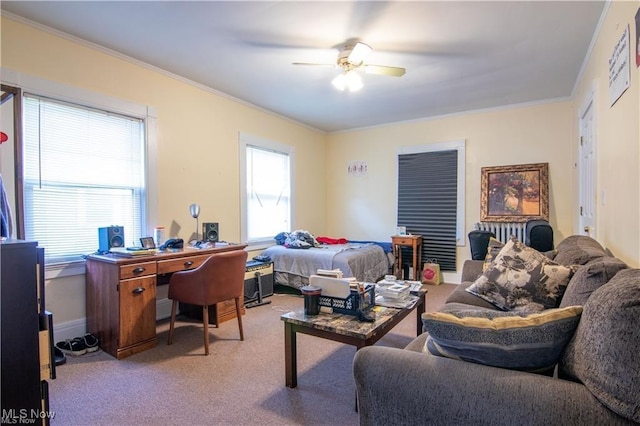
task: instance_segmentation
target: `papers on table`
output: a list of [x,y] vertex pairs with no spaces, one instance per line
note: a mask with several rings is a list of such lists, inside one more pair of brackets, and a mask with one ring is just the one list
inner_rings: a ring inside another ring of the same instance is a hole
[[413,308],[417,302],[419,298],[416,296],[408,294],[401,298],[386,298],[381,295],[376,295],[376,305],[387,307],[397,308],[404,309],[408,309]]

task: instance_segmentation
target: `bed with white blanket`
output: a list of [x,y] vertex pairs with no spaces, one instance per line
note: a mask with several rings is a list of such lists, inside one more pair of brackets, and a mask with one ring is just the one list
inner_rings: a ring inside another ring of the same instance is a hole
[[340,269],[345,277],[353,277],[362,282],[375,282],[388,273],[393,263],[392,253],[387,253],[379,243],[357,242],[352,242],[344,244],[325,244],[305,249],[293,248],[288,248],[282,245],[276,245],[266,249],[262,254],[270,257],[274,264],[274,279],[275,283],[299,289],[308,284],[308,277],[316,273],[317,269]]

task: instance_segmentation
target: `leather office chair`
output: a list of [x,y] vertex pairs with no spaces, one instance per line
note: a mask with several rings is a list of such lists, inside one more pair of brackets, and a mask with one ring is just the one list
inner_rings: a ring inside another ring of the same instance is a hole
[[177,272],[172,275],[169,282],[168,298],[172,300],[172,306],[168,344],[172,345],[175,318],[178,301],[203,307],[203,319],[205,355],[209,355],[209,336],[208,332],[209,314],[208,306],[234,298],[240,335],[240,340],[244,340],[241,311],[244,301],[244,277],[248,253],[242,249],[213,255],[197,268],[190,270]]

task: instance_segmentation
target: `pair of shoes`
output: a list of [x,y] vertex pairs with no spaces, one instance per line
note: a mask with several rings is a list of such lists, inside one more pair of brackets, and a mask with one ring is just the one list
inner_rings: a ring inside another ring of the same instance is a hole
[[99,339],[90,333],[88,333],[83,336],[56,343],[56,348],[60,350],[64,354],[78,356],[97,351],[99,348]]
[[99,348],[99,339],[93,335],[89,333],[86,333],[82,338],[83,341],[86,347],[87,352],[94,352],[98,350]]
[[87,347],[82,338],[75,338],[73,339],[69,339],[56,343],[56,347],[64,354],[75,356],[79,356],[85,354],[87,351]]

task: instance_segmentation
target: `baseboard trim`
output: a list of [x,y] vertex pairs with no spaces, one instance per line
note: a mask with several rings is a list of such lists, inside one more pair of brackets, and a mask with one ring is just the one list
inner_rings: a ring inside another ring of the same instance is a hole
[[442,273],[443,277],[443,281],[446,283],[456,284],[460,284],[462,276],[461,273],[457,272],[444,272]]
[[54,328],[53,332],[54,338],[54,344],[58,342],[82,336],[86,333],[86,318],[83,318],[56,324],[55,323],[55,312],[54,315]]
[[[82,318],[60,323],[55,323],[55,312],[54,315],[54,343],[82,336],[86,333],[86,318]],[[167,298],[156,300],[156,321],[160,320],[170,318],[172,301]]]

